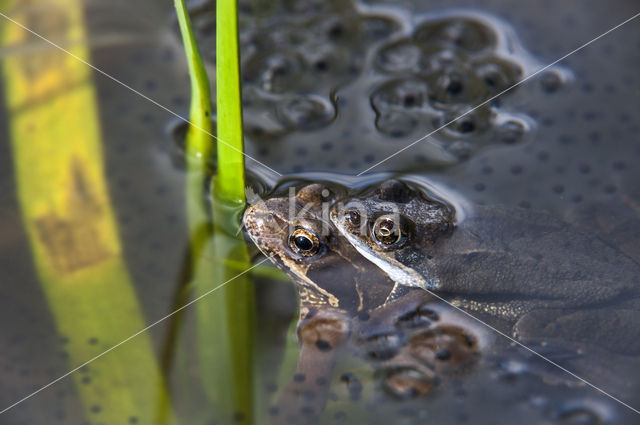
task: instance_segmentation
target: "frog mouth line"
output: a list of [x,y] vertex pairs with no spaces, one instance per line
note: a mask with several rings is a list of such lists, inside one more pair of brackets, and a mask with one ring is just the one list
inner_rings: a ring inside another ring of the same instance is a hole
[[363,256],[381,269],[394,281],[408,287],[416,287],[431,290],[436,290],[440,287],[440,283],[439,279],[432,279],[426,280],[420,275],[412,269],[408,268],[397,262],[393,263],[391,260],[383,258],[373,253],[354,235],[339,228],[340,231],[345,237],[356,249]]

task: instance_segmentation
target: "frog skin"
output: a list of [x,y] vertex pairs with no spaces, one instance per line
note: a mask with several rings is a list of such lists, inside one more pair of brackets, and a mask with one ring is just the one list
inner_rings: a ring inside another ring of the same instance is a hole
[[583,228],[587,228],[603,240],[613,245],[635,261],[640,262],[640,218],[640,204],[637,200],[625,193],[617,193],[615,197],[610,196],[601,198],[587,203],[576,205],[564,212],[564,219]]
[[[624,301],[637,290],[636,280],[640,273],[640,266],[625,254],[594,236],[583,233],[550,214],[520,208],[476,206],[466,212],[463,220],[456,222],[456,212],[451,206],[404,182],[391,180],[370,191],[335,203],[330,214],[333,223],[361,254],[387,272],[395,281],[404,285],[417,286],[443,295],[455,305],[467,310],[478,311],[505,319],[514,324],[536,309],[539,321],[523,321],[513,329],[517,337],[530,337],[529,332],[543,332],[540,322],[547,316],[539,310],[562,309],[576,317],[572,324],[561,327],[573,334],[590,310]],[[640,352],[640,346],[637,342],[622,349]],[[615,309],[604,309],[615,316]],[[560,316],[555,310],[553,320]],[[560,336],[555,328],[553,336]]]

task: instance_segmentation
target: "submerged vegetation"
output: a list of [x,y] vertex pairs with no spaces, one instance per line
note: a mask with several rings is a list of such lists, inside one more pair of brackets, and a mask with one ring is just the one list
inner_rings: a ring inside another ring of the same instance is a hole
[[[51,49],[46,52],[47,66],[42,66],[40,56],[25,54],[4,58],[2,68],[19,205],[37,275],[57,331],[62,336],[63,352],[70,368],[77,368],[144,328],[145,320],[126,262],[105,175],[101,133],[96,96],[90,68],[61,50]],[[73,375],[85,416],[99,416],[104,423],[116,423],[146,421],[161,424],[172,422],[172,414],[164,378],[161,374],[148,334],[141,335]],[[77,41],[70,50],[77,57],[89,60],[82,3],[75,0],[62,0],[47,11],[49,18],[66,22],[62,34],[53,32],[55,27],[46,27],[43,36],[49,38],[63,37]],[[1,37],[3,46],[21,46],[31,35],[16,25],[3,23]],[[20,2],[3,1],[4,11],[19,10]],[[27,20],[30,15],[15,13],[16,19]]]

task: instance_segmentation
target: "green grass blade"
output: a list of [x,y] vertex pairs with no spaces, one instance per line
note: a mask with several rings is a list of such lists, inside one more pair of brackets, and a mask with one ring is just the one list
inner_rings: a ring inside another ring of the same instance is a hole
[[216,189],[216,194],[219,199],[229,202],[244,204],[245,200],[242,113],[242,103],[240,87],[240,71],[238,41],[237,14],[237,7],[236,0],[217,0],[216,5],[216,63],[217,115],[218,120],[217,137],[226,143],[218,143],[218,156],[219,166]]
[[184,0],[174,0],[179,26],[185,50],[189,72],[191,87],[190,120],[191,124],[187,132],[186,150],[188,165],[188,172],[194,172],[198,174],[206,172],[206,167],[213,149],[214,141],[212,136],[211,105],[211,90],[206,70],[199,52]]

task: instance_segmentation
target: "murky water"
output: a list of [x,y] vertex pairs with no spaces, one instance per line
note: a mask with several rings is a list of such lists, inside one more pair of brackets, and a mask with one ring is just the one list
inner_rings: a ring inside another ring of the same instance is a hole
[[[346,1],[242,2],[240,16],[247,153],[284,175],[278,178],[251,160],[246,163],[256,192],[263,196],[285,181],[328,181],[359,189],[401,172],[407,180],[453,192],[467,202],[547,211],[597,235],[638,262],[640,188],[637,163],[639,156],[640,30],[638,22],[632,21],[498,98],[491,98],[513,83],[579,47],[640,11],[633,1],[598,2],[589,0],[549,1],[365,1],[356,6]],[[452,373],[439,369],[439,383],[383,362],[391,333],[416,344],[401,346],[393,357],[424,358],[425,334],[399,327],[394,320],[411,310],[406,304],[355,324],[356,337],[342,356],[327,387],[327,404],[322,423],[635,424],[639,418],[633,411],[485,327],[437,302],[438,320],[429,331],[459,327],[471,334],[478,352]],[[107,177],[126,258],[147,322],[153,322],[171,311],[177,284],[182,280],[187,243],[180,126],[175,117],[105,77],[95,74],[103,133]],[[17,201],[10,143],[0,143],[0,286],[0,377],[0,410],[71,369],[65,353],[65,336],[57,335],[36,275]],[[171,2],[86,1],[92,64],[182,116],[188,115],[188,81]],[[595,344],[532,340],[526,345],[635,408],[640,408],[638,353],[611,352],[609,342]],[[285,343],[295,337],[288,328],[296,313],[296,298],[292,285],[260,279],[257,286],[261,323],[262,368],[276,371]],[[84,416],[73,380],[65,379],[0,416],[0,423],[103,424],[98,407],[91,418]],[[182,327],[186,351],[173,362],[170,380],[177,415],[190,423],[216,423],[188,348],[193,346],[192,315],[188,309]],[[196,31],[213,76],[215,23],[210,2],[192,3]],[[442,131],[376,166],[380,161],[484,101],[484,105]],[[610,331],[615,343],[638,340],[638,330],[623,317]],[[265,411],[273,401],[277,375],[268,371],[259,391]],[[149,330],[157,353],[166,352],[170,322]],[[34,38],[17,48],[3,50],[2,57],[50,48]],[[87,386],[102,379],[101,358],[84,370]],[[154,423],[124,411],[121,423]],[[634,316],[640,315],[636,304],[624,309]],[[502,322],[483,317],[508,334]],[[7,129],[7,113],[3,109],[1,128]]]

